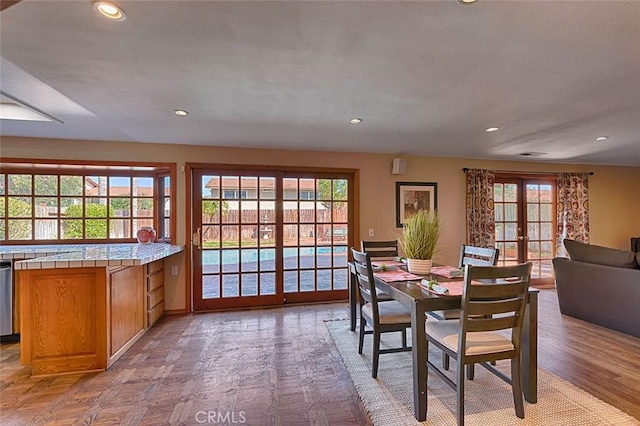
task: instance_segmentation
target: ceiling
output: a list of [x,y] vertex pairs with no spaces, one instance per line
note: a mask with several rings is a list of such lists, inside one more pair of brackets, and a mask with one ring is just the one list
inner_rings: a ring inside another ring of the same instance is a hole
[[[454,0],[413,2],[213,1],[119,1],[127,20],[110,22],[96,14],[90,1],[24,1],[0,12],[1,91],[23,101],[60,121],[44,122],[0,121],[2,136],[14,136],[190,144],[218,146],[366,152],[640,166],[640,1],[482,1],[464,6]],[[183,119],[172,114],[176,108],[190,113]],[[538,157],[521,157],[522,152],[546,153]],[[360,125],[348,124],[353,116],[364,119]],[[495,133],[484,132],[490,126],[501,128]],[[594,141],[600,135],[610,136],[607,141]]]

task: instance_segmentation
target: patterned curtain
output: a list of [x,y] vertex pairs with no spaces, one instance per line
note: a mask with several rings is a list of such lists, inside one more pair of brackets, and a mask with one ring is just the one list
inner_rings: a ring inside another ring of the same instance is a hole
[[557,183],[557,227],[556,250],[557,256],[566,257],[563,241],[568,238],[587,243],[589,242],[589,232],[590,228],[589,221],[588,180],[588,173],[560,173]]
[[470,169],[466,171],[467,187],[466,193],[467,223],[467,244],[482,247],[495,247],[495,225],[494,202],[494,194],[493,196],[495,177],[495,172],[491,170],[474,169]]

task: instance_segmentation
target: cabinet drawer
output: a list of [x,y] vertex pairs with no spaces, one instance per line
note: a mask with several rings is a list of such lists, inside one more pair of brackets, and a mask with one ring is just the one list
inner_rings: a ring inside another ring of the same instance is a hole
[[159,303],[159,304],[154,307],[155,308],[150,309],[147,315],[148,321],[148,326],[150,327],[163,315],[164,311],[164,303]]
[[160,288],[153,292],[149,294],[148,295],[148,304],[149,310],[153,309],[157,304],[164,301],[164,289],[165,288],[161,287]]
[[147,277],[147,291],[150,293],[158,289],[159,288],[163,287],[164,281],[164,271],[159,271],[154,274]]
[[151,275],[159,271],[163,270],[164,262],[164,260],[158,260],[147,264],[147,275]]

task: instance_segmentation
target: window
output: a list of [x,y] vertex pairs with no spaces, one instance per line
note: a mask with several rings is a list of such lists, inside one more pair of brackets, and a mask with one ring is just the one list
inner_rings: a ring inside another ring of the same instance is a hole
[[160,175],[150,166],[144,170],[113,170],[108,166],[101,168],[75,167],[67,165],[58,165],[59,170],[54,173],[49,165],[40,167],[36,164],[20,164],[18,168],[13,164],[3,162],[0,177],[0,241],[7,243],[96,242],[136,242],[136,232],[143,226],[157,227],[159,237],[170,240],[172,224],[171,174]]
[[315,191],[305,190],[300,190],[300,199],[303,200],[314,200],[315,198]]
[[223,193],[223,199],[239,199],[237,198],[247,199],[248,197],[248,192],[245,190],[224,190]]

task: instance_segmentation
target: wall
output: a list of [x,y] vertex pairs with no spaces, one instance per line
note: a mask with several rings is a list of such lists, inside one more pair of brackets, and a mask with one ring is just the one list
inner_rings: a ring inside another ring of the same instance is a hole
[[[456,158],[442,158],[418,156],[407,156],[407,173],[403,175],[391,175],[392,155],[377,154],[316,152],[228,148],[181,145],[129,143],[97,141],[73,141],[3,137],[0,149],[1,157],[91,160],[178,162],[177,203],[177,243],[186,245],[185,190],[185,175],[179,168],[187,162],[351,168],[360,170],[360,236],[368,236],[368,229],[373,229],[377,239],[395,238],[399,231],[395,226],[395,181],[438,182],[438,209],[445,220],[445,227],[436,261],[455,265],[459,254],[459,246],[466,240],[465,223],[465,177],[463,167],[521,171],[592,171],[596,174],[590,177],[590,199],[591,243],[629,250],[629,237],[640,235],[640,167],[623,167],[503,161]],[[166,307],[169,311],[186,308],[185,291],[187,280],[185,272],[186,255],[171,260],[171,265],[179,266],[179,278],[167,277]]]

